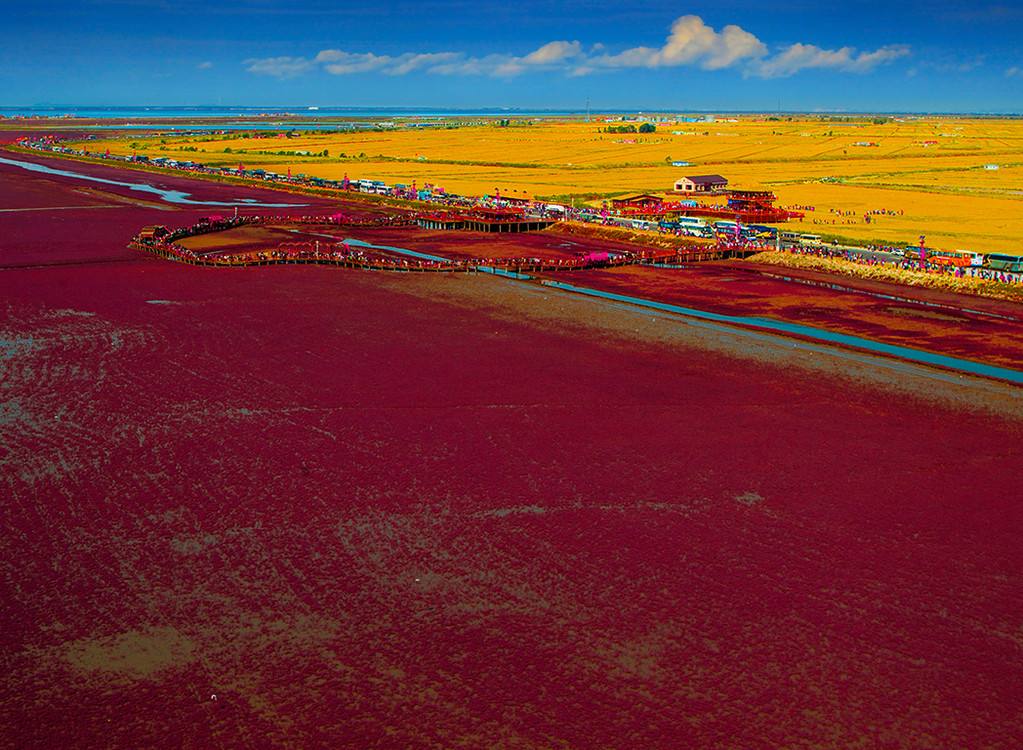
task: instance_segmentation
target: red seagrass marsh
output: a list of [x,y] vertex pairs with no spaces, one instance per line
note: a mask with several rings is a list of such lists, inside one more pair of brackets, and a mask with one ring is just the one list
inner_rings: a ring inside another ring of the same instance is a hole
[[[158,195],[0,164],[0,747],[1019,748],[1023,735],[1023,389],[997,379],[589,298],[484,272],[423,274],[279,264],[270,267],[204,268],[166,260],[127,246],[143,226],[184,227],[235,207],[170,204]],[[851,290],[791,281],[736,261],[689,268],[592,268],[548,276],[571,283],[730,314],[794,321],[1019,370],[1023,306],[875,287]],[[198,200],[241,204],[238,214],[378,216],[378,204],[9,153],[17,159],[187,194]],[[574,258],[623,246],[611,238],[355,227],[346,236],[454,259],[516,257]],[[237,249],[266,235],[239,235]]]

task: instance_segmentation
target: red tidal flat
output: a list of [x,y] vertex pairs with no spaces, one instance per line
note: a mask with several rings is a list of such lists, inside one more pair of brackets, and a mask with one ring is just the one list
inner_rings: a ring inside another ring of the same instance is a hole
[[[798,323],[882,341],[1020,369],[1023,365],[1023,305],[886,284],[813,274],[790,274],[787,270],[769,269],[766,276],[739,263],[708,263],[681,270],[646,267],[636,267],[558,274],[557,279],[582,286],[735,316],[758,316]],[[848,287],[844,291],[783,280],[782,275],[802,277],[816,285],[825,282]]]
[[[47,242],[64,248],[51,257],[121,257],[122,262],[0,270],[0,518],[3,679],[0,683],[0,745],[12,747],[716,747],[1016,748],[1023,740],[1023,689],[1020,471],[1021,391],[982,381],[946,382],[917,367],[895,376],[882,367],[804,352],[789,341],[758,341],[484,275],[401,275],[302,267],[214,270],[165,263],[123,252],[119,229],[96,221],[72,237],[52,223],[27,258],[45,257]],[[148,208],[129,207],[123,226],[149,223]]]
[[[209,215],[230,215],[235,209],[215,206],[192,206],[168,203],[151,193],[134,191],[129,187],[30,172],[13,165],[0,164],[0,220],[4,229],[0,240],[0,266],[50,265],[71,262],[83,263],[138,258],[138,253],[128,249],[127,244],[143,225],[188,226]],[[6,155],[11,158],[119,182],[150,184],[160,189],[184,191],[197,200],[228,202],[243,200],[295,204],[295,208],[238,208],[241,214],[329,214],[341,211],[360,215],[374,212],[357,203],[333,201],[322,198],[185,178],[18,153]]]

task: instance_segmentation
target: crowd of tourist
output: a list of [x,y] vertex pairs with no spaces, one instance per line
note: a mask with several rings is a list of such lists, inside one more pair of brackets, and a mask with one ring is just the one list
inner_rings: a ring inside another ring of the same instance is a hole
[[832,208],[827,212],[831,215],[813,219],[812,224],[817,225],[854,225],[862,222],[867,224],[876,223],[880,216],[900,216],[904,214],[903,210],[887,209],[870,209],[861,213],[856,211]]
[[281,243],[271,248],[223,253],[212,251],[200,252],[180,243],[186,238],[250,225],[277,224],[317,225],[325,229],[344,227],[383,227],[409,225],[416,218],[414,213],[407,217],[386,217],[350,219],[341,214],[326,217],[312,216],[285,217],[267,216],[208,217],[191,226],[165,232],[141,234],[132,240],[135,247],[171,259],[196,265],[219,266],[241,266],[296,263],[323,264],[381,270],[462,271],[496,268],[520,271],[554,271],[625,265],[661,260],[652,252],[621,251],[593,253],[570,258],[508,257],[451,259],[437,260],[413,257],[395,257],[396,249],[352,245],[346,240],[318,240]]
[[968,277],[977,278],[1008,284],[1023,284],[1023,274],[1002,271],[981,266],[964,266],[928,261],[906,256],[902,247],[870,245],[864,248],[868,253],[860,252],[856,249],[847,247],[822,245],[797,245],[783,249],[785,252],[844,260],[861,265],[870,266],[883,266],[910,271],[952,276],[958,278]]
[[[111,155],[109,151],[101,153],[66,146],[58,137],[42,135],[19,139],[19,145],[37,150],[122,161],[143,161],[166,168],[320,188],[365,192],[435,204],[441,209],[508,208],[512,200],[499,196],[462,196],[449,193],[442,188],[427,185],[421,190],[413,186],[388,186],[378,181],[344,179],[335,181],[312,177],[283,175],[257,170],[234,169],[166,159],[150,160],[145,157]],[[974,277],[1014,284],[1023,282],[1023,275],[981,266],[961,266],[925,261],[903,255],[903,248],[885,248],[869,247],[861,249],[834,248],[823,245],[798,245],[787,249],[792,252],[843,258],[861,264],[879,264],[932,273]],[[775,245],[765,243],[761,234],[749,227],[739,227],[737,232],[708,224],[700,228],[651,221],[645,223],[644,230],[678,237],[695,236],[715,239],[718,247],[735,250],[774,249]],[[578,208],[544,203],[540,201],[524,202],[514,202],[514,209],[524,217],[556,220],[569,219],[622,227],[625,217],[618,216],[612,211],[583,207]],[[411,211],[364,219],[337,215],[335,220],[348,226],[393,226],[414,224],[423,213]],[[830,209],[831,217],[813,218],[814,225],[833,225],[857,222],[858,212]],[[331,250],[328,260],[363,262],[361,251],[346,248]],[[903,210],[879,208],[866,210],[861,219],[868,224],[883,216],[903,216]],[[531,259],[477,259],[466,264],[526,265]],[[419,259],[386,259],[379,262],[399,267],[412,264],[428,268],[432,262]],[[324,217],[289,217],[292,222],[324,223]],[[784,207],[791,211],[816,212],[814,205],[796,205]],[[182,247],[181,259],[209,261],[205,256],[196,256]],[[278,260],[288,254],[277,250],[262,260]],[[888,253],[898,257],[879,257],[871,253],[863,250]],[[211,217],[210,227],[223,221],[220,217]],[[271,218],[246,217],[246,220],[263,221]],[[166,246],[178,248],[171,239]],[[198,228],[189,228],[192,234],[199,233]],[[204,231],[219,231],[213,227]],[[217,256],[222,259],[234,256]]]

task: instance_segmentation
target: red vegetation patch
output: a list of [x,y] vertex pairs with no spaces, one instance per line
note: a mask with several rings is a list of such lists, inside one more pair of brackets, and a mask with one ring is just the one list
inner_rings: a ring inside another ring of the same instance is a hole
[[[1015,368],[1023,367],[1023,305],[1001,302],[989,303],[960,295],[932,294],[925,290],[887,285],[855,285],[821,274],[807,280],[819,285],[809,285],[783,279],[778,275],[763,275],[739,266],[717,263],[694,266],[685,270],[637,267],[559,274],[558,279],[598,289],[736,316],[758,316],[799,323],[877,340]],[[842,284],[850,288],[846,292],[819,284]]]
[[515,233],[486,233],[455,230],[427,230],[416,226],[384,227],[291,226],[284,224],[280,226],[242,227],[182,240],[181,245],[206,252],[271,249],[280,243],[309,242],[354,239],[376,245],[396,247],[455,260],[472,259],[526,259],[530,258],[576,260],[591,253],[621,250],[626,245],[595,239],[569,240],[553,233],[543,232]]
[[[1020,740],[1023,506],[1017,503],[1023,431],[1019,391],[988,383],[951,384],[908,372],[891,388],[867,365],[850,366],[860,381],[786,343],[756,343],[531,286],[476,275],[392,275],[313,268],[200,269],[142,258],[119,264],[0,271],[0,469],[4,678],[0,685],[0,723],[10,746],[645,747],[1017,747]],[[40,238],[101,256],[122,253],[123,240],[93,224],[77,239],[38,230]],[[696,274],[707,293],[727,285],[719,271]],[[150,221],[147,209],[130,208],[132,232]]]
[[[126,246],[143,225],[188,226],[208,215],[231,213],[233,209],[164,203],[157,195],[132,190],[128,187],[29,172],[16,166],[0,164],[0,209],[30,208],[34,210],[3,212],[5,230],[0,233],[0,266],[46,265],[73,262],[92,262],[139,258],[138,254]],[[239,208],[241,214],[282,212],[289,213],[329,214],[344,211],[360,215],[377,209],[271,191],[118,169],[105,165],[95,165],[19,153],[11,156],[16,159],[121,182],[144,183],[168,190],[179,190],[201,200],[219,201],[252,200],[275,203],[308,204],[299,209]]]

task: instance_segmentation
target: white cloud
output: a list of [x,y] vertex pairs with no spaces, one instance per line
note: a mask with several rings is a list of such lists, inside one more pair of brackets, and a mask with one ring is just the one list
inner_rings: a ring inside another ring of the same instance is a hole
[[514,75],[526,69],[521,66],[517,66],[512,56],[495,54],[482,57],[470,57],[463,55],[459,55],[450,61],[425,69],[428,73],[440,75],[476,75],[507,76]]
[[385,55],[376,55],[372,53],[351,53],[334,49],[320,51],[314,59],[315,63],[322,64],[327,72],[337,75],[368,72],[382,68],[392,63],[393,58]]
[[663,45],[659,47],[637,46],[613,53],[600,43],[593,44],[587,52],[579,41],[558,40],[549,42],[522,56],[504,53],[474,56],[461,52],[411,52],[395,55],[327,49],[320,51],[312,60],[301,57],[280,57],[246,60],[249,72],[287,78],[315,69],[321,69],[335,76],[374,72],[397,76],[418,72],[440,75],[485,75],[495,77],[511,77],[534,71],[559,71],[571,77],[587,75],[602,70],[691,66],[711,71],[738,68],[746,74],[768,78],[789,76],[805,69],[826,69],[843,72],[865,72],[909,54],[909,48],[904,45],[887,45],[876,50],[859,52],[851,47],[828,50],[812,44],[796,43],[777,51],[772,57],[767,45],[752,33],[736,25],[726,25],[718,32],[697,15],[685,15],[675,20]]
[[543,65],[555,63],[581,55],[581,44],[577,41],[554,41],[544,45],[522,58],[522,62],[532,65]]
[[314,68],[314,61],[305,58],[285,56],[249,59],[244,62],[248,72],[276,77],[282,79],[295,77]]
[[603,68],[658,67],[696,65],[709,70],[716,70],[728,67],[741,60],[760,57],[767,53],[767,47],[754,35],[735,25],[728,25],[718,32],[708,25],[698,16],[688,15],[679,18],[672,24],[671,31],[664,45],[659,48],[641,46],[628,49],[616,54],[605,54],[590,60],[592,64]]
[[472,57],[459,52],[405,53],[397,56],[379,55],[372,53],[355,53],[334,49],[323,50],[312,60],[330,74],[341,75],[378,71],[388,75],[400,76],[417,71],[443,75],[488,75],[496,77],[512,77],[530,69],[553,68],[581,55],[582,47],[578,41],[555,41],[546,44],[524,56],[493,54],[482,57]]
[[208,70],[214,67],[212,62],[208,61],[204,61],[197,64],[196,68],[199,70]]
[[758,61],[751,67],[750,72],[755,75],[766,78],[786,77],[806,69],[830,69],[844,72],[865,73],[879,66],[908,55],[910,51],[906,45],[888,45],[871,52],[857,52],[851,47],[845,47],[835,50],[823,49],[814,45],[796,43],[775,55]]
[[493,67],[492,74],[497,77],[514,77],[524,72],[528,68],[517,57],[500,63]]
[[762,56],[767,53],[767,47],[754,35],[735,25],[728,25],[719,33],[707,25],[697,16],[689,15],[675,20],[665,46],[658,52],[657,63],[661,65],[675,65],[698,64],[703,68],[714,70],[728,67],[740,60]]
[[439,65],[453,62],[461,58],[461,54],[452,52],[407,54],[397,59],[385,72],[391,75],[404,75],[413,71],[434,68]]
[[853,72],[868,72],[879,66],[884,65],[911,54],[909,45],[899,44],[897,45],[887,45],[871,52],[860,52],[847,66],[842,66],[842,70]]
[[1006,77],[1023,77],[1023,68],[1016,66],[1012,66],[1005,71]]
[[984,66],[986,59],[986,55],[981,54],[965,60],[932,63],[930,67],[940,72],[949,73],[967,73]]
[[455,63],[463,58],[463,54],[452,52],[428,53],[405,53],[397,56],[381,55],[370,53],[355,53],[329,48],[318,53],[314,59],[315,63],[321,64],[326,71],[334,75],[343,75],[379,71],[389,75],[403,75],[419,70],[428,70],[442,65]]

